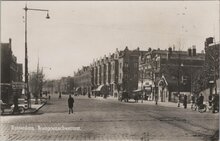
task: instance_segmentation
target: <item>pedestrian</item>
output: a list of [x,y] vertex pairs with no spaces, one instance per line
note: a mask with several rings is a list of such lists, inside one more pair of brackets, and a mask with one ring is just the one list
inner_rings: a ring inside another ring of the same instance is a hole
[[13,99],[14,108],[12,114],[19,112],[19,111],[18,108],[19,110],[18,105],[18,97],[17,93],[15,93]]
[[180,93],[179,95],[178,93],[178,107],[180,107],[181,97]]
[[68,100],[69,113],[69,115],[71,111],[73,114],[73,107],[74,101],[73,96],[72,98],[70,94]]
[[210,94],[208,98],[209,100],[209,105],[211,108],[212,104],[212,95]]
[[90,91],[88,94],[88,98],[92,98],[91,97]]
[[138,103],[138,94],[136,93],[134,97],[135,103]]
[[216,94],[213,98],[213,102],[212,100],[213,104],[212,102],[213,105],[212,112],[215,113],[216,109],[219,113],[219,94]]
[[59,92],[59,99],[61,99],[61,92]]
[[191,109],[195,104],[195,98],[194,94],[192,94],[191,99]]
[[184,94],[184,99],[183,103],[185,110],[187,107],[187,96],[188,95]]
[[158,95],[156,93],[155,98],[155,103],[157,106],[158,102]]
[[204,97],[202,94],[203,93],[201,93],[198,99],[198,105],[199,107],[203,105]]

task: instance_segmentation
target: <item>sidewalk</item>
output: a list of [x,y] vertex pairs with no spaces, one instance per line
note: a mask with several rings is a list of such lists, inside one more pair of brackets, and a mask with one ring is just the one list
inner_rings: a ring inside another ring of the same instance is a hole
[[[183,103],[180,103],[180,107],[178,107],[178,103],[170,102],[162,102],[158,101],[157,106],[169,107],[184,108]],[[142,104],[142,100],[138,100],[138,103],[135,103],[135,100],[131,99],[128,103],[139,104],[151,105],[155,105],[156,107],[155,101],[151,101],[143,100],[143,102]],[[94,96],[90,97],[94,99],[105,100],[111,100],[120,102],[117,97],[112,97],[112,96],[105,98],[96,96],[98,97],[95,98]],[[187,105],[187,109],[191,109],[191,103],[188,103]]]
[[19,107],[22,109],[19,114],[18,112],[17,112],[13,114],[13,110],[14,106],[13,104],[10,109],[4,109],[4,113],[1,113],[1,115],[21,115],[30,114],[34,114],[38,112],[39,110],[40,109],[45,105],[47,104],[47,101],[39,102],[39,104],[35,104],[35,102],[32,98],[31,101],[31,108],[28,109],[27,107],[27,103],[26,102],[24,103],[19,103],[18,106]]
[[37,104],[31,103],[31,108],[24,111],[26,112],[23,114],[32,114],[38,112],[43,106],[47,104],[47,101],[44,102],[39,104]]

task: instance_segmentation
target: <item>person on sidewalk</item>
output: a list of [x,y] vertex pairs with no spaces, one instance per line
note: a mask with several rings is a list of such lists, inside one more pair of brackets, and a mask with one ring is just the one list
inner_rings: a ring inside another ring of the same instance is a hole
[[61,92],[59,92],[59,99],[61,99]]
[[92,98],[91,97],[90,91],[88,94],[88,98]]
[[138,94],[135,94],[134,97],[135,103],[138,103]]
[[211,94],[210,94],[208,98],[209,102],[208,100],[209,104],[210,108],[212,105],[212,100],[213,98]]
[[19,110],[18,105],[18,97],[17,93],[15,93],[13,99],[14,108],[12,114],[19,112],[19,111],[18,108]]
[[158,102],[158,95],[156,93],[155,98],[155,103],[157,106]]
[[72,98],[70,94],[68,100],[69,113],[69,115],[71,111],[73,114],[73,107],[74,101],[73,96]]
[[191,109],[195,104],[196,100],[195,99],[195,95],[193,93],[191,96]]
[[213,104],[212,113],[215,113],[216,109],[219,113],[219,94],[215,94],[217,95],[214,95],[213,99],[212,103],[213,101],[212,106]]
[[187,96],[188,95],[184,94],[184,99],[183,103],[185,110],[187,107]]
[[204,97],[202,94],[203,93],[201,93],[198,99],[198,105],[199,107],[203,105]]

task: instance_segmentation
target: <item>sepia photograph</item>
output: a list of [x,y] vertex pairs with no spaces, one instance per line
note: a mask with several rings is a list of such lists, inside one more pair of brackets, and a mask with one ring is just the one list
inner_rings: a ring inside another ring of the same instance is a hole
[[31,1],[1,0],[0,8],[1,86],[0,85],[1,94],[0,141],[50,141],[54,140],[63,141],[174,141],[219,141],[219,127],[220,61],[220,0],[186,1],[182,0],[158,1],[141,0],[137,1],[103,1],[86,1],[82,0],[52,1]]

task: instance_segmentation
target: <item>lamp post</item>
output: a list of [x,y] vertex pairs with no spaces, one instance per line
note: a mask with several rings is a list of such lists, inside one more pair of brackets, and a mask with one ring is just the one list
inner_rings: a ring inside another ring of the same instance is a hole
[[[179,57],[179,61],[178,74],[178,107],[180,107],[180,99],[181,101],[180,88],[181,88],[180,85],[180,79],[182,75],[181,76],[181,72],[183,65],[183,63],[180,63],[180,59]],[[179,56],[180,58],[180,54],[179,52]]]
[[49,16],[49,10],[41,9],[31,9],[27,7],[27,6],[26,4],[24,9],[25,11],[25,79],[26,87],[25,94],[27,97],[28,108],[31,108],[31,104],[30,99],[31,98],[30,95],[28,81],[28,55],[27,55],[28,53],[27,50],[28,52],[27,47],[27,12],[28,10],[35,11],[43,11],[47,12],[46,20],[47,19],[51,18]]

